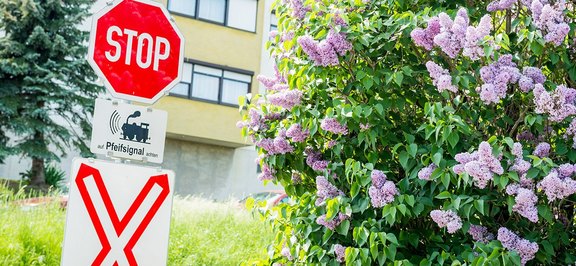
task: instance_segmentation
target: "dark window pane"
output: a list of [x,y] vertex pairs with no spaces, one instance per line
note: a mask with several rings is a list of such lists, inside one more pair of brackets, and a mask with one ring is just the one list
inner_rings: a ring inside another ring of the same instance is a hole
[[219,83],[219,78],[203,75],[204,74],[195,73],[193,77],[192,97],[204,99],[214,101],[218,101]]
[[169,2],[168,9],[175,12],[191,16],[195,16],[196,2],[196,0],[170,0]]
[[223,83],[222,98],[222,102],[225,103],[237,105],[238,103],[238,97],[241,96],[246,95],[248,91],[248,86],[249,84],[242,82],[228,80],[224,80]]
[[171,89],[170,94],[182,96],[186,96],[187,97],[189,93],[189,84],[185,83],[178,83],[176,86]]
[[199,4],[199,13],[198,17],[212,21],[222,23],[224,23],[225,12],[226,4],[226,0],[201,0]]

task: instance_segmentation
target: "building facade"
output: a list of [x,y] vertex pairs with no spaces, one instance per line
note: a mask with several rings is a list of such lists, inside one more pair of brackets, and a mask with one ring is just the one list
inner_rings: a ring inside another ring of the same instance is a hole
[[[182,81],[167,94],[151,107],[168,111],[167,136],[163,167],[174,170],[176,174],[176,193],[183,195],[201,195],[215,199],[238,198],[260,191],[278,189],[270,185],[265,187],[257,180],[258,168],[255,162],[257,155],[251,143],[243,137],[236,124],[241,118],[238,108],[238,96],[259,93],[260,86],[255,77],[262,72],[269,73],[266,53],[263,48],[270,28],[270,1],[258,0],[159,0],[166,6],[185,38],[185,58]],[[0,165],[0,174],[5,176],[26,168],[26,162],[12,158],[4,165]],[[61,166],[63,170],[69,171],[71,156],[63,159]],[[101,7],[104,1],[97,1],[96,6]]]

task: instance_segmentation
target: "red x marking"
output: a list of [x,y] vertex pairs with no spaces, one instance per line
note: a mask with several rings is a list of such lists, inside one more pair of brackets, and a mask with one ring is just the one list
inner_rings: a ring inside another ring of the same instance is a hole
[[[92,263],[93,266],[101,265],[108,254],[111,250],[110,242],[107,237],[101,219],[97,213],[96,208],[85,183],[86,178],[93,177],[99,193],[105,206],[106,212],[110,215],[110,220],[113,225],[116,235],[120,236],[154,186],[159,184],[162,190],[127,243],[123,249],[125,255],[130,265],[138,265],[132,250],[135,245],[169,194],[170,188],[167,174],[159,175],[150,177],[124,216],[120,220],[110,197],[99,170],[90,166],[85,164],[81,164],[75,180],[97,235],[102,245],[102,249]],[[113,264],[118,266],[118,261]]]

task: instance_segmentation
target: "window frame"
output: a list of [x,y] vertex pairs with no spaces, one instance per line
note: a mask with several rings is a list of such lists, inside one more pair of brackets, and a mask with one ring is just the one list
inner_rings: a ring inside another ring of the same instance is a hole
[[230,0],[225,0],[224,21],[223,23],[203,18],[198,15],[199,13],[200,2],[205,0],[196,0],[195,13],[196,14],[192,15],[176,11],[170,9],[170,3],[176,0],[167,0],[167,8],[170,13],[180,16],[198,20],[204,22],[218,25],[238,30],[253,33],[257,33],[258,23],[258,14],[259,4],[260,0],[254,0],[256,3],[256,8],[255,13],[256,15],[254,19],[254,30],[248,30],[228,25],[229,19],[229,6]]
[[[251,93],[252,89],[252,85],[254,76],[254,72],[242,69],[209,63],[197,60],[185,58],[184,63],[192,64],[192,69],[191,73],[190,82],[185,82],[181,80],[178,84],[186,84],[188,88],[187,95],[180,94],[169,92],[169,96],[188,99],[198,101],[210,103],[237,108],[239,106],[237,103],[233,104],[227,102],[223,102],[222,100],[224,85],[223,87],[224,80],[227,80],[247,84],[247,89],[246,94]],[[216,101],[208,99],[196,97],[191,96],[193,92],[194,76],[196,74],[211,77],[218,78],[218,96]],[[217,69],[221,71],[221,75],[219,76],[214,75],[200,72],[195,72],[195,65],[211,68]],[[230,78],[225,77],[224,74],[225,71],[231,72],[243,75],[250,76],[250,82],[246,82],[241,80]]]

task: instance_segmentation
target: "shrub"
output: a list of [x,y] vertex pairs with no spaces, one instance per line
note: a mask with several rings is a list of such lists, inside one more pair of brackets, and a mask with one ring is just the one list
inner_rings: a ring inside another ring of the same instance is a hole
[[572,264],[576,262],[575,174],[576,168],[576,89],[576,75],[574,33],[574,5],[559,1],[424,1],[384,0],[316,1],[284,0],[273,5],[279,18],[278,31],[271,34],[270,51],[278,65],[275,76],[258,78],[268,89],[267,94],[243,101],[244,119],[238,124],[256,145],[260,153],[261,179],[281,184],[296,201],[294,205],[280,205],[276,211],[266,213],[279,234],[270,250],[270,263],[378,265],[495,264]]
[[[67,188],[64,183],[66,176],[65,172],[52,164],[48,164],[44,169],[45,183],[50,187],[62,190]],[[32,175],[30,170],[20,174],[22,179],[28,183]]]

